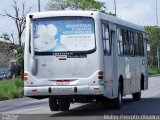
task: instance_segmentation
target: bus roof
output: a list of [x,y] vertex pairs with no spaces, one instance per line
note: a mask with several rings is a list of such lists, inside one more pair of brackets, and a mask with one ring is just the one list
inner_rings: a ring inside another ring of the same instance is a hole
[[115,24],[127,27],[135,29],[140,31],[144,31],[145,33],[144,28],[145,27],[138,25],[134,24],[125,20],[120,19],[116,17],[103,13],[100,12],[100,16],[102,20],[105,20]]
[[[75,11],[69,10],[65,10],[67,11],[48,11],[42,12],[30,13],[27,15],[31,15],[35,16],[32,18],[43,18],[47,17],[60,16],[87,16],[94,17],[92,16],[102,19],[100,20],[105,20],[111,23],[112,23],[123,26],[135,29],[140,31],[144,31],[144,30],[143,26],[137,25],[132,23],[125,20],[120,19],[116,17],[110,15],[97,11],[81,11],[73,10]],[[93,15],[92,14],[93,12]]]

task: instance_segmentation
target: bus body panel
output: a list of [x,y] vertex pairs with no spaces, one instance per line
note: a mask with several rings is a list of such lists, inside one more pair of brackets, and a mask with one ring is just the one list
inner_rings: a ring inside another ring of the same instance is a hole
[[[148,88],[147,60],[146,48],[144,49],[145,57],[119,56],[117,52],[118,51],[117,38],[117,26],[125,26],[138,31],[144,32],[144,29],[141,27],[130,23],[102,13],[90,11],[57,11],[55,12],[49,12],[35,13],[27,15],[26,24],[26,39],[25,43],[24,64],[24,72],[28,74],[28,79],[24,81],[24,95],[31,97],[40,96],[44,96],[49,97],[59,95],[100,95],[112,99],[117,97],[118,93],[118,86],[120,78],[123,77],[123,95],[125,95],[141,91],[140,85],[140,81],[142,73],[144,76],[144,89]],[[33,19],[46,18],[50,18],[68,16],[68,18],[71,16],[75,16],[90,17],[94,19],[95,23],[95,51],[91,53],[82,54],[82,57],[69,58],[68,55],[63,54],[51,55],[35,55],[35,59],[37,60],[37,74],[33,75],[31,68],[31,58],[32,56],[30,50],[31,39],[30,38],[30,25],[32,22],[28,16],[32,15]],[[111,55],[104,55],[104,52],[102,36],[102,21],[107,21],[105,22],[109,25],[109,29],[111,37]],[[104,79],[99,79],[99,73],[102,70]]]
[[[32,74],[30,68],[31,68],[31,64],[29,64],[31,56],[28,46],[29,44],[29,39],[30,38],[26,37],[26,42],[28,45],[26,45],[25,50],[25,73],[28,73],[28,79],[25,83],[24,94],[27,96],[53,95],[57,95],[58,93],[57,94],[53,92],[52,94],[47,93],[50,86],[53,90],[56,89],[60,89],[60,96],[61,94],[65,95],[64,88],[68,89],[69,88],[73,90],[74,87],[77,87],[77,93],[73,91],[69,92],[71,93],[66,93],[66,95],[79,94],[87,94],[85,95],[96,94],[94,95],[100,94],[100,95],[104,94],[104,86],[100,85],[100,84],[104,84],[103,81],[99,81],[98,76],[98,72],[103,70],[102,60],[99,53],[104,51],[102,51],[99,47],[96,47],[96,48],[95,52],[89,54],[87,53],[78,58],[68,58],[67,55],[47,55],[43,56],[37,55],[34,57],[37,59],[38,67],[37,65],[38,69],[36,76]],[[96,17],[95,25],[95,29],[100,29],[99,26],[100,18],[98,21],[98,16],[94,11],[94,16],[91,15],[92,12],[87,12],[86,17]],[[101,34],[97,31],[95,31],[95,36],[97,41],[95,41],[96,46],[99,46],[100,46],[101,42],[97,42]],[[57,81],[62,81],[64,80],[69,81],[69,83],[66,83],[62,85],[58,85],[62,83],[57,83]],[[33,15],[34,18],[40,18],[44,15]],[[37,92],[35,93],[31,91],[35,89],[36,89],[41,92]],[[29,27],[28,25],[26,32],[29,33]],[[29,17],[27,20],[27,24],[31,24],[29,22]],[[79,16],[76,14],[72,14],[70,15]],[[53,17],[57,16],[54,14],[54,16],[52,14],[52,18]],[[60,17],[60,14],[56,15]],[[81,15],[81,16],[85,16],[85,14]],[[100,58],[100,59],[96,59],[96,58]],[[41,94],[44,93],[46,94]]]

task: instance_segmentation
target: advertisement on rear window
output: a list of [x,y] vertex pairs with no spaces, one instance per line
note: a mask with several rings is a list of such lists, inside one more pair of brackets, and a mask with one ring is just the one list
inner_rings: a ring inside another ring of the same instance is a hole
[[34,43],[35,51],[42,52],[53,52],[64,51],[62,52],[69,51],[87,51],[91,50],[95,48],[95,42],[94,25],[94,21],[92,18],[80,17],[69,17],[64,18],[53,18],[37,19],[33,21],[34,27]]

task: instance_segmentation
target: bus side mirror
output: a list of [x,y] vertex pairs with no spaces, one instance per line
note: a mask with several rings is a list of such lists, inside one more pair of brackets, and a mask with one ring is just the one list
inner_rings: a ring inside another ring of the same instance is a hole
[[31,66],[31,73],[34,75],[38,74],[37,73],[37,69],[38,71],[37,67],[38,63],[37,64],[38,60],[36,59],[32,59],[30,60]]

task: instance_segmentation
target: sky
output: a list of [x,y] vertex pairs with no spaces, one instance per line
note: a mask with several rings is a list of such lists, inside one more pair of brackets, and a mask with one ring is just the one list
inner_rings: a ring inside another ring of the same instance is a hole
[[[148,25],[155,25],[157,24],[156,19],[156,0],[120,0],[116,0],[117,12],[117,17],[128,21],[136,24],[145,26]],[[3,33],[12,33],[15,35],[17,34],[15,24],[12,20],[6,17],[4,17],[0,16],[0,35]],[[11,9],[11,5],[13,0],[0,0],[1,1],[0,8],[0,14],[2,14],[4,13],[4,9],[8,11],[10,14],[14,14],[13,10]],[[32,8],[31,12],[37,12],[38,10],[38,0],[18,0],[19,3],[21,3],[24,1],[26,1],[27,7],[31,6]],[[107,11],[110,11],[114,13],[114,0],[99,0],[106,3]],[[41,11],[45,11],[45,7],[49,0],[40,0],[41,4]],[[158,2],[158,21],[160,26],[160,0],[157,0]]]

